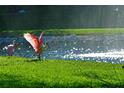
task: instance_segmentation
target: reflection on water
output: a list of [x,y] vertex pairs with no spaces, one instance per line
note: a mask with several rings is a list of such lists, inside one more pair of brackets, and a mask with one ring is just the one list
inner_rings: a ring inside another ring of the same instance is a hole
[[[106,62],[123,63],[124,57],[124,34],[110,35],[106,35],[101,34],[103,35],[90,35],[78,36],[74,35],[66,36],[44,36],[44,38],[43,38],[46,43],[46,40],[49,44],[49,47],[47,51],[44,51],[44,53],[42,55],[43,58],[52,59],[65,59],[82,60],[91,60],[101,62]],[[3,49],[0,53],[0,55],[7,55],[5,49],[4,51],[3,47],[9,44],[14,40],[17,40],[15,41],[21,45],[16,49],[16,50],[14,55],[26,57],[35,58],[34,50],[32,48],[28,42],[23,38],[0,38],[0,48]]]

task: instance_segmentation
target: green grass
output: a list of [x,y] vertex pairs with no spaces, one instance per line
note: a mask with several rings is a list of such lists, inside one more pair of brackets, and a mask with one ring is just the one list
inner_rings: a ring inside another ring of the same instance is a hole
[[74,34],[78,35],[93,34],[111,34],[124,33],[124,28],[85,28],[83,29],[42,29],[36,30],[38,29],[34,30],[10,30],[0,31],[0,36],[4,35],[19,36],[20,35],[21,36],[25,33],[29,32],[30,33],[38,34],[42,32],[43,30],[45,33],[45,35],[67,35]]
[[74,88],[77,87],[81,88],[92,87],[96,88],[95,87],[99,88],[104,87],[124,87],[124,69],[122,68],[122,64],[101,63],[95,62],[86,62],[80,61],[56,60],[49,60],[37,61],[25,58],[15,57],[0,57],[0,87],[7,87],[16,88],[16,87],[20,88],[21,87],[26,88],[30,87],[31,88],[43,88],[41,87],[49,88],[53,87],[55,88],[62,87],[60,88],[67,87],[65,88],[70,87]]

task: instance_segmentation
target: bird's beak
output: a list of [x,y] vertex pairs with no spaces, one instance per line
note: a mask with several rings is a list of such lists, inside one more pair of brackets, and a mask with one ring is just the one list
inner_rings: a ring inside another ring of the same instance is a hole
[[45,32],[40,33],[43,35],[44,33]]

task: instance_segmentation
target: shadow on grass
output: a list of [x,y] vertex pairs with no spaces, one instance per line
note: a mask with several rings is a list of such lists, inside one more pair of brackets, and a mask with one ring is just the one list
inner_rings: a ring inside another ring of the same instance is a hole
[[28,59],[24,61],[26,62],[46,62],[50,60],[48,59],[43,59],[42,57],[39,61],[39,59]]
[[41,60],[36,59],[32,59],[30,60],[26,60],[26,62],[39,62]]
[[48,60],[44,60],[32,59],[28,59],[30,60],[25,60],[25,62],[46,62]]

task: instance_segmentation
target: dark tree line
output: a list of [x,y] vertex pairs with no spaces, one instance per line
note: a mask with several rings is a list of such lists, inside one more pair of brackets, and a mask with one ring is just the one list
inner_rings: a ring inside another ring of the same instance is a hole
[[36,29],[55,28],[83,28],[108,27],[124,27],[124,6],[92,6],[82,5],[78,6],[62,5],[45,5],[29,6],[31,5],[23,6],[2,6],[1,4],[0,9],[0,28],[1,30],[20,29]]

